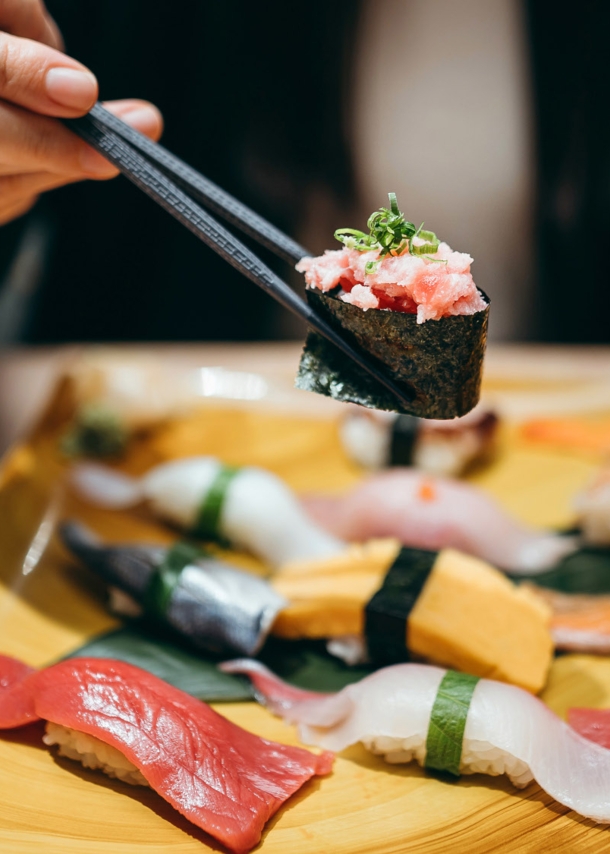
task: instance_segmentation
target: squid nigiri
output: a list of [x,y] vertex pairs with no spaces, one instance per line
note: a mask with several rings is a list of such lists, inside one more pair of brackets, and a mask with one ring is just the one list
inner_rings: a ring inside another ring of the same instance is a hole
[[59,753],[129,783],[150,786],[184,816],[238,854],[248,851],[259,842],[264,824],[292,794],[313,776],[330,773],[333,757],[328,752],[318,756],[303,749],[268,741],[249,733],[218,714],[207,705],[132,665],[105,659],[69,659],[40,671],[0,654],[0,729],[17,727],[39,719],[48,720],[45,744],[59,746]]
[[564,556],[575,550],[578,544],[577,538],[557,535],[551,532],[532,528],[512,518],[480,490],[466,483],[421,474],[410,469],[400,468],[374,475],[343,497],[308,497],[303,503],[312,518],[335,536],[348,540],[363,540],[380,537],[395,537],[407,546],[435,550],[451,547],[488,561],[496,566],[515,573],[541,571],[554,565]]
[[193,457],[173,461],[154,467],[141,478],[133,478],[112,469],[91,463],[74,465],[71,482],[86,499],[107,508],[121,509],[146,502],[154,514],[204,539],[226,540],[235,547],[247,550],[274,567],[293,560],[333,556],[344,550],[346,545],[314,523],[304,512],[291,491],[280,479],[271,473],[255,467],[229,468],[213,457]]
[[406,763],[415,759],[421,765],[459,775],[465,773],[506,774],[515,786],[522,788],[534,780],[556,801],[597,822],[610,823],[610,751],[582,737],[533,696],[518,688],[494,681],[467,676],[427,665],[405,664],[384,668],[334,694],[315,694],[286,685],[258,662],[245,660],[222,664],[223,671],[249,674],[262,701],[288,722],[298,724],[301,741],[337,751],[359,742],[391,763]]

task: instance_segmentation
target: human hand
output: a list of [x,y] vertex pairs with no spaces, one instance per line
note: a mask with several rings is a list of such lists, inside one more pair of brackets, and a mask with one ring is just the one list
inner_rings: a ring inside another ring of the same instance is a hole
[[[106,160],[67,129],[57,118],[71,118],[86,114],[98,98],[98,84],[93,74],[81,64],[60,52],[62,41],[59,31],[40,0],[0,0],[0,225],[28,211],[41,192],[87,178],[102,180],[114,177],[118,172]],[[140,100],[122,100],[104,104],[109,110],[149,137],[158,139],[162,131],[162,117],[153,105]]]

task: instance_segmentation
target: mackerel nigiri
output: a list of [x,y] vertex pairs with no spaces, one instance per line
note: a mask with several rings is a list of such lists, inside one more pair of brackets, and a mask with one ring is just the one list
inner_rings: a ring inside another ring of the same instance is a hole
[[404,664],[384,668],[334,694],[315,694],[286,685],[258,662],[246,660],[226,663],[220,667],[227,672],[249,674],[262,701],[288,722],[298,724],[301,741],[337,751],[359,742],[391,763],[405,763],[415,759],[420,765],[457,773],[507,774],[514,785],[524,787],[534,780],[558,802],[597,822],[610,823],[610,751],[582,737],[531,694],[518,688],[486,679],[479,680],[428,665]]
[[541,571],[556,564],[562,557],[577,549],[578,538],[557,535],[549,531],[535,529],[515,520],[482,491],[468,484],[449,479],[422,474],[407,468],[398,468],[374,475],[346,495],[335,497],[310,497],[303,502],[312,518],[335,536],[348,540],[363,540],[380,537],[396,537],[406,546],[435,550],[451,547],[488,561],[496,566],[515,573]]
[[115,470],[92,463],[81,463],[72,468],[72,482],[81,495],[92,502],[108,508],[122,509],[146,502],[157,516],[203,539],[228,541],[232,546],[245,549],[272,566],[278,566],[288,561],[331,556],[344,550],[345,544],[314,523],[304,512],[290,489],[278,477],[262,469],[253,467],[232,468],[211,457],[193,457],[176,460],[156,466],[140,478],[130,477]]
[[44,743],[59,745],[59,753],[129,783],[150,786],[184,816],[238,854],[248,851],[259,842],[264,824],[292,794],[314,775],[324,775],[331,771],[332,755],[326,752],[318,756],[300,748],[280,744],[257,737],[219,715],[207,705],[132,665],[107,659],[69,659],[39,671],[0,654],[0,729],[17,727],[42,718],[48,721]]
[[[189,543],[179,542],[170,548],[139,544],[103,544],[85,527],[76,523],[65,522],[60,526],[60,536],[65,546],[110,586],[113,611],[129,616],[139,615],[142,610],[172,627],[200,649],[223,655],[234,654],[255,655],[262,646],[277,615],[288,603],[266,580],[242,570],[203,552]],[[122,595],[117,598],[117,589]]]

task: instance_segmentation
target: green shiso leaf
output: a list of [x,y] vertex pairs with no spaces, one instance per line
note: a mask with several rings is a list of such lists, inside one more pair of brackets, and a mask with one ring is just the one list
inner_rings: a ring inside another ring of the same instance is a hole
[[584,547],[566,556],[554,567],[542,573],[533,573],[526,575],[516,574],[510,575],[515,582],[528,581],[539,586],[556,590],[564,593],[583,594],[610,594],[610,548],[605,548]]
[[464,732],[471,699],[479,678],[471,675],[448,670],[440,683],[433,707],[427,737],[425,767],[450,773],[459,777]]
[[89,404],[82,407],[78,412],[72,425],[62,438],[60,443],[61,451],[66,455],[71,457],[82,456],[105,458],[119,457],[124,453],[129,439],[129,432],[118,414],[109,408],[101,404]]
[[[111,658],[138,666],[197,698],[210,702],[226,702],[252,700],[254,695],[248,680],[222,672],[216,667],[221,658],[194,651],[170,632],[140,620],[130,625],[93,639],[66,657],[92,657]],[[346,685],[359,680],[372,671],[368,666],[350,667],[328,653],[323,642],[309,641],[288,641],[270,638],[258,657],[282,678],[302,689],[330,692],[341,690]]]
[[374,670],[373,666],[365,665],[349,666],[327,652],[325,641],[288,641],[276,638],[269,638],[258,658],[283,679],[298,687],[308,690],[324,692],[337,692],[349,684],[359,681]]
[[204,551],[198,546],[187,541],[178,541],[168,550],[163,560],[154,573],[145,594],[144,606],[147,612],[161,617],[165,617],[171,597],[185,567],[190,563],[205,555]]
[[234,477],[238,474],[240,468],[225,466],[221,466],[208,491],[200,508],[196,524],[191,534],[206,540],[221,540],[219,529],[220,521],[227,490]]
[[209,701],[238,701],[252,699],[252,693],[247,685],[238,678],[217,670],[215,659],[201,656],[159,634],[150,632],[144,625],[135,624],[131,627],[116,630],[92,640],[72,653],[67,657],[88,657],[111,658],[138,666],[192,696]]

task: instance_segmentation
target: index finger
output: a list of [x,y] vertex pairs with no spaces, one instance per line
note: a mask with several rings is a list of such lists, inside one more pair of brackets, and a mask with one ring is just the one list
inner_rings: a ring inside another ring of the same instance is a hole
[[97,100],[98,88],[96,77],[82,64],[52,48],[38,42],[0,32],[0,99],[42,114],[55,117],[75,117],[88,111]]
[[14,35],[35,40],[59,49],[63,48],[62,38],[58,28],[46,9],[42,0],[0,0],[0,29]]

